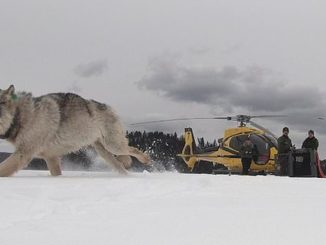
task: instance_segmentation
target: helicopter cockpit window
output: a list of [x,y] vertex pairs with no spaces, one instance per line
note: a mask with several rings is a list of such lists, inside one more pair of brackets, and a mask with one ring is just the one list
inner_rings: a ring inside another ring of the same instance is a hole
[[258,135],[253,134],[253,135],[250,136],[250,139],[254,145],[256,145],[258,152],[258,158],[255,159],[255,163],[258,164],[263,165],[267,163],[269,161],[270,157],[270,145],[265,139]]
[[230,148],[234,149],[232,150],[240,151],[241,147],[244,143],[247,138],[248,140],[248,135],[241,135],[233,137],[232,137],[230,141]]
[[271,141],[272,145],[273,146],[277,148],[278,145],[277,140],[274,136],[271,135],[266,133],[265,136]]

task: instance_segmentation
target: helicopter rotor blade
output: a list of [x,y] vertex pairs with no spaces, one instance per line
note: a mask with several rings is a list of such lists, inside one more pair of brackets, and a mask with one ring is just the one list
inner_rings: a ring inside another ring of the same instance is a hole
[[252,121],[249,122],[249,123],[256,128],[263,131],[264,132],[265,132],[274,137],[277,138],[277,136],[268,129],[264,127],[259,124]]
[[257,115],[253,116],[248,116],[251,118],[274,118],[287,117],[287,115]]
[[251,122],[249,121],[253,118],[263,118],[282,117],[287,117],[283,115],[261,115],[253,116],[239,115],[237,116],[233,116],[213,117],[196,117],[182,118],[178,118],[159,120],[148,121],[133,123],[129,125],[132,126],[136,126],[150,124],[157,123],[161,123],[179,121],[200,120],[220,120],[237,121],[241,122],[242,121]]
[[169,119],[161,120],[147,121],[135,123],[130,124],[131,126],[135,126],[148,124],[159,123],[172,122],[177,121],[181,121],[198,120],[217,120],[215,119],[231,120],[230,117],[194,117],[192,118],[179,118]]

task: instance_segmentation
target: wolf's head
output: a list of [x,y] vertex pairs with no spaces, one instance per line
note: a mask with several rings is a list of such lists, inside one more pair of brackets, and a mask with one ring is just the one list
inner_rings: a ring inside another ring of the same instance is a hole
[[8,89],[4,90],[0,90],[0,135],[2,135],[6,133],[10,127],[12,123],[13,119],[15,115],[16,109],[15,101],[17,100],[17,97],[15,93],[15,88],[12,84]]

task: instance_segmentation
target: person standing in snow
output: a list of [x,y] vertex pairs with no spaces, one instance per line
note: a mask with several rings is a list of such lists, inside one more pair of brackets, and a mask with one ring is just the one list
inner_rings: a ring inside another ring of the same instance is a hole
[[308,134],[308,138],[306,138],[302,145],[302,148],[311,149],[316,150],[317,151],[319,146],[319,142],[317,138],[316,139],[315,134],[313,130],[309,130]]
[[[308,133],[308,138],[306,138],[302,145],[302,148],[306,149],[310,149],[316,151],[318,150],[319,144],[318,140],[315,136],[315,134],[313,130],[309,130]],[[305,171],[310,172],[311,170],[310,164],[307,164],[310,163],[310,157],[306,155],[304,157],[304,163],[307,163],[304,166]]]
[[282,136],[278,138],[278,163],[280,166],[280,175],[283,176],[287,176],[288,174],[288,169],[289,155],[292,148],[292,142],[288,135],[289,135],[289,129],[288,127],[284,127],[283,130],[283,134]]
[[256,146],[251,142],[250,137],[249,135],[248,137],[242,145],[240,151],[241,158],[243,170],[242,168],[242,174],[244,175],[248,175],[251,164],[254,157],[257,152]]

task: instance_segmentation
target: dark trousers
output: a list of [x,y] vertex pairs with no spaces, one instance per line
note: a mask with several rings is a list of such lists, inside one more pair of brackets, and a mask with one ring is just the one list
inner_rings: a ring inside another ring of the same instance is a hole
[[242,174],[244,175],[248,175],[249,173],[250,165],[251,167],[252,158],[241,158],[242,164]]
[[288,170],[289,158],[289,154],[283,154],[278,156],[278,163],[280,166],[280,176],[288,176]]

